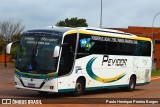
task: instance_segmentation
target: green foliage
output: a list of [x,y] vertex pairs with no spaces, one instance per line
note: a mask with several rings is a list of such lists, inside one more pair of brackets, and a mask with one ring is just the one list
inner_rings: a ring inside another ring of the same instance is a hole
[[[0,54],[3,54],[4,53],[4,49],[7,44],[8,44],[7,41],[6,42],[4,36],[0,35]],[[16,41],[20,40],[21,36],[21,34],[19,33],[16,35],[12,36],[12,41]],[[15,51],[18,49],[13,49]],[[14,53],[15,53],[15,52],[14,51]],[[12,57],[12,56],[11,55],[11,57]]]
[[63,21],[61,21],[57,22],[56,26],[65,27],[88,27],[88,25],[86,21],[86,19],[81,18],[83,19],[79,19],[77,17],[69,19],[67,18]]
[[11,54],[9,55],[11,55],[11,59],[14,60],[16,60],[17,56],[18,46],[13,46],[11,50]]
[[[11,52],[10,56],[11,54],[11,59],[14,60],[16,60],[17,56],[18,46],[18,44],[16,44],[12,46]],[[12,41],[19,41],[21,38],[21,34],[19,32],[18,34],[13,36],[12,39]]]
[[151,75],[154,76],[160,76],[160,69],[154,69],[156,70],[152,70]]
[[19,41],[21,38],[21,33],[17,33],[19,34],[15,35],[11,38],[13,42],[14,41]]
[[6,41],[5,43],[4,38],[1,34],[0,37],[0,54],[4,53],[4,49],[6,45]]

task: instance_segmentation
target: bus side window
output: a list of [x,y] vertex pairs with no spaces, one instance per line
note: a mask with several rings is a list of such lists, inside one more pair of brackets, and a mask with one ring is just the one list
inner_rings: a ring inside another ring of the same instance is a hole
[[76,34],[72,34],[70,35],[66,35],[64,38],[63,44],[64,43],[68,45],[62,46],[62,51],[60,61],[58,75],[60,76],[65,75],[70,73],[72,69],[74,61],[75,50],[76,46],[76,42],[77,38]]
[[138,41],[138,43],[135,47],[134,54],[136,56],[151,56],[151,43],[148,41]]

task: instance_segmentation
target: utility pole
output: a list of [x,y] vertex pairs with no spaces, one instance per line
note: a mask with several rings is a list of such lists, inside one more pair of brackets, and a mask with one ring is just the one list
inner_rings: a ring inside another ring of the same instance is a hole
[[7,67],[6,54],[6,45],[4,48],[4,66]]
[[[154,29],[154,23],[155,19],[160,13],[160,11],[156,14],[155,15],[152,22],[152,38],[153,48],[155,44],[154,36],[155,32],[153,31]],[[154,58],[154,52],[153,50],[152,63],[152,69],[155,69]]]
[[102,9],[103,3],[102,5],[102,0],[101,1],[101,10],[100,14],[101,12],[100,17],[100,28],[102,28]]

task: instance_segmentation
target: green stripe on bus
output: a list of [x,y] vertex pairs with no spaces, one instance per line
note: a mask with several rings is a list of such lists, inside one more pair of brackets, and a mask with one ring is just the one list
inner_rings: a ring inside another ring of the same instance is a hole
[[70,89],[59,89],[58,92],[70,92],[75,90],[72,88]]
[[151,83],[149,82],[146,82],[142,83],[137,83],[136,86],[141,86]]
[[47,75],[35,74],[31,74],[23,73],[16,69],[15,72],[15,73],[21,77],[29,78],[40,79],[45,79],[49,77],[57,78],[58,77],[58,73],[53,74],[55,75],[49,76],[46,74]]
[[92,90],[101,89],[112,88],[125,87],[130,86],[128,84],[124,84],[122,85],[118,85],[106,86],[94,87],[87,87],[86,90]]

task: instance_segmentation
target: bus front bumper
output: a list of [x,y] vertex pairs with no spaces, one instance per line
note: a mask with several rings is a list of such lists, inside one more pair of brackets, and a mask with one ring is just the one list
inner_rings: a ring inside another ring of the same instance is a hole
[[24,78],[18,78],[16,75],[15,78],[15,87],[19,89],[25,89],[39,91],[54,92],[58,92],[58,89],[56,83],[57,85],[57,79],[53,79],[49,81],[44,81],[44,79],[38,79]]

